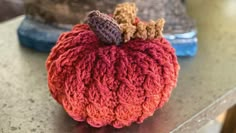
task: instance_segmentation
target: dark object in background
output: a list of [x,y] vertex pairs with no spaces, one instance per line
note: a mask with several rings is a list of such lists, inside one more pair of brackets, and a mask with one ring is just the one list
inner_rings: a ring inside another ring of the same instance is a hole
[[[139,15],[141,19],[147,20],[161,18],[165,18],[166,22],[164,31],[164,35],[171,43],[176,50],[176,54],[179,56],[194,56],[197,51],[197,33],[195,29],[195,24],[193,20],[187,15],[186,9],[184,5],[181,0],[147,0],[143,1],[137,0],[98,0],[96,1],[88,0],[26,0],[25,1],[26,18],[21,25],[18,30],[18,34],[20,42],[22,45],[33,48],[40,51],[48,52],[55,42],[56,42],[55,35],[48,34],[52,31],[47,30],[49,25],[53,31],[67,31],[71,29],[72,25],[82,22],[89,11],[98,9],[105,13],[111,13],[114,11],[112,9],[119,3],[127,1],[134,1],[137,5],[139,9]],[[39,29],[37,23],[41,25]],[[39,37],[40,35],[46,38]],[[26,27],[28,23],[30,26]],[[55,34],[57,35],[62,32]]]
[[135,2],[139,8],[139,12],[138,16],[145,20],[155,19],[160,18],[166,18],[166,24],[164,32],[167,33],[177,33],[190,32],[194,27],[194,22],[187,14],[185,6],[182,4],[183,0],[147,0],[143,1],[137,0],[95,0],[97,1],[89,0],[29,0],[25,1],[26,15],[30,17],[35,20],[45,23],[56,25],[62,27],[67,27],[73,25],[83,21],[86,16],[87,12],[98,9],[102,12],[112,14],[114,8],[118,3],[127,2]]
[[23,14],[24,10],[23,12],[23,0],[0,0],[0,22],[5,21],[12,18]]

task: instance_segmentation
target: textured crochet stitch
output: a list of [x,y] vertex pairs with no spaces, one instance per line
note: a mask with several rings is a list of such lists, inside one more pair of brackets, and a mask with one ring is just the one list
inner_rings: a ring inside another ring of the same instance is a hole
[[47,60],[48,80],[48,84],[52,95],[64,108],[71,117],[78,121],[86,121],[91,125],[95,127],[99,127],[107,125],[111,125],[117,128],[128,126],[133,122],[141,123],[146,118],[153,115],[155,110],[162,107],[168,100],[172,90],[176,85],[179,67],[174,50],[166,39],[162,38],[158,38],[153,40],[132,40],[118,47],[114,45],[107,46],[99,42],[97,36],[91,31],[87,25],[83,24],[84,25],[76,25],[72,31],[64,33],[61,35],[56,45],[52,50]]
[[118,24],[112,19],[103,14],[95,11],[89,17],[88,24],[81,24],[75,25],[71,31],[63,33],[59,38],[56,44],[53,48],[46,62],[46,66],[48,73],[48,83],[49,89],[52,95],[64,108],[67,113],[76,121],[85,121],[94,127],[100,127],[110,125],[116,128],[120,128],[131,125],[133,122],[142,123],[148,117],[153,115],[155,111],[163,106],[168,100],[174,87],[176,86],[179,69],[180,68],[175,54],[175,50],[165,38],[161,37],[161,33],[164,21],[152,22],[151,25],[141,22],[137,27],[139,32],[135,32],[137,37],[127,41],[121,41],[122,28],[120,31]]

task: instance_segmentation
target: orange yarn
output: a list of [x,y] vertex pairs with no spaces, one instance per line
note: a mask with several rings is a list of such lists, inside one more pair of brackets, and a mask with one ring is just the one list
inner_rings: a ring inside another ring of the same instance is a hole
[[117,128],[121,128],[125,126],[129,126],[132,122],[142,123],[147,117],[152,116],[156,109],[161,108],[168,100],[172,90],[176,85],[179,68],[175,52],[167,40],[163,38],[159,38],[151,40],[147,40],[135,39],[118,46],[114,45],[106,45],[100,42],[95,34],[87,25],[83,24],[84,25],[76,25],[73,30],[62,34],[58,40],[56,45],[52,50],[47,60],[46,64],[48,72],[48,85],[52,95],[64,108],[69,115],[74,119],[78,121],[86,121],[91,125],[95,127],[99,127],[107,125],[111,125]]

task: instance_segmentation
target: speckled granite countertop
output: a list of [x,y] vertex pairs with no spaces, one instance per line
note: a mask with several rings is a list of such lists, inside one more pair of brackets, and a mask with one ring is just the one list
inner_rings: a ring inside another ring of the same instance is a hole
[[210,120],[231,106],[236,103],[236,25],[236,12],[234,7],[236,3],[234,0],[216,0],[212,1],[198,0],[193,0],[188,3],[189,12],[197,21],[199,32],[199,51],[196,57],[192,58],[180,58],[179,61],[182,67],[179,78],[178,86],[174,91],[170,100],[163,109],[156,112],[154,116],[146,120],[143,124],[139,125],[134,124],[130,127],[119,130],[108,127],[97,129],[89,127],[87,124],[74,122],[50,96],[47,86],[46,72],[44,63],[47,57],[46,53],[39,53],[26,48],[21,47],[18,43],[16,34],[16,30],[20,23],[22,17],[0,24],[0,116],[0,133],[29,133],[33,132],[40,133],[88,133],[92,132],[99,133],[109,133],[113,132],[118,133],[141,133],[145,132],[152,133],[158,133],[175,132],[188,133],[196,130]]

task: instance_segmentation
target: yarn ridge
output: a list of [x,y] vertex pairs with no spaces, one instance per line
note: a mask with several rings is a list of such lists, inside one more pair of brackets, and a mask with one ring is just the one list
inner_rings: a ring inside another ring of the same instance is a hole
[[63,33],[59,38],[56,44],[52,50],[46,62],[46,67],[48,71],[48,84],[51,94],[63,107],[68,114],[76,121],[87,121],[92,127],[100,127],[110,125],[116,128],[120,128],[131,125],[133,122],[142,123],[147,117],[152,116],[155,111],[163,106],[168,100],[171,94],[172,89],[176,86],[179,69],[180,69],[174,49],[166,39],[162,37],[151,40],[134,39],[122,44],[118,46],[114,45],[106,45],[100,42],[98,38],[87,24],[78,24],[71,31]]

